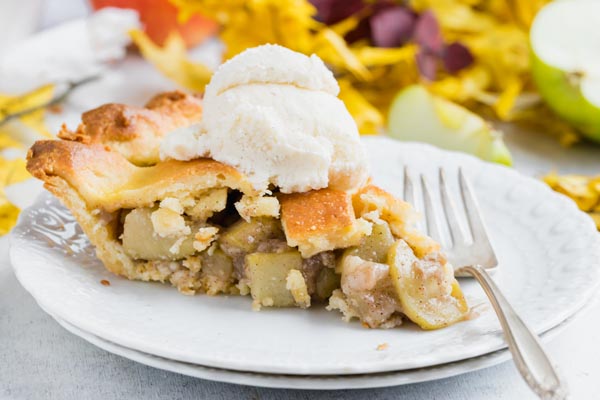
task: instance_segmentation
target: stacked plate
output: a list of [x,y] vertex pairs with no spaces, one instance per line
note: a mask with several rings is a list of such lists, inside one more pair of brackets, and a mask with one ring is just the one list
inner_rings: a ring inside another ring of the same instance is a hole
[[[18,279],[44,309],[69,331],[106,350],[148,365],[201,378],[259,386],[322,389],[390,386],[442,378],[490,366],[509,358],[498,322],[476,282],[466,279],[460,282],[473,310],[469,320],[441,330],[423,331],[410,324],[391,330],[366,330],[357,323],[344,323],[338,314],[316,307],[307,311],[296,309],[267,309],[258,313],[250,311],[250,298],[219,296],[183,296],[167,285],[133,282],[111,275],[96,258],[93,249],[68,211],[48,194],[43,194],[32,207],[24,211],[12,237],[10,256]],[[440,165],[451,173],[462,167],[472,182],[481,204],[500,263],[495,280],[525,321],[537,332],[546,336],[556,333],[565,322],[585,305],[600,281],[600,237],[589,217],[578,211],[571,201],[551,191],[542,183],[522,176],[510,169],[486,163],[467,155],[443,151],[421,144],[400,143],[382,137],[364,140],[370,154],[375,183],[398,195],[402,193],[403,166],[408,165],[413,173],[436,179]]]

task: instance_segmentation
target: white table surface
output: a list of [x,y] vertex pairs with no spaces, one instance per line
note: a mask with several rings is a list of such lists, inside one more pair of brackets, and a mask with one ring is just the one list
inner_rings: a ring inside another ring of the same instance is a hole
[[[4,236],[0,240],[0,399],[264,399],[365,399],[431,399],[448,400],[471,399],[535,399],[510,361],[488,369],[438,381],[383,389],[346,391],[306,391],[265,389],[213,382],[184,376],[148,367],[106,352],[67,332],[39,308],[33,299],[17,282],[8,262],[8,240]],[[600,344],[597,333],[600,329],[600,301],[595,301],[555,338],[545,345],[550,355],[559,366],[570,387],[573,399],[595,399],[600,397]],[[506,127],[507,141],[513,153],[517,170],[525,174],[538,176],[552,169],[567,172],[600,173],[600,147],[587,145],[566,150],[561,148],[551,139],[541,134],[515,131]],[[55,0],[46,2],[42,20],[42,26],[50,26],[64,19],[87,12],[85,4],[78,0]],[[169,88],[170,83],[148,69],[140,90],[144,95]],[[131,61],[129,67],[137,68],[138,61]]]

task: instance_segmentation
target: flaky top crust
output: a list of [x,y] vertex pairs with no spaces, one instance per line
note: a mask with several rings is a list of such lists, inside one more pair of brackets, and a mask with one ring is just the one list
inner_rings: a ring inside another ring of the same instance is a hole
[[282,195],[279,197],[282,215],[285,219],[285,224],[286,234],[294,237],[300,240],[305,239],[309,236],[326,234],[331,231],[332,227],[346,227],[350,226],[354,223],[355,217],[350,196],[347,192],[329,189],[323,189],[304,193],[298,193]]
[[353,208],[352,195],[348,192],[331,189],[321,189],[303,193],[283,194],[279,196],[281,207],[281,219],[288,244],[293,247],[297,246],[304,257],[309,257],[319,252],[358,245],[364,236],[371,233],[371,224],[362,219],[357,219]]
[[225,187],[236,189],[248,194],[256,194],[252,186],[245,177],[234,168],[210,159],[198,159],[187,162],[173,160],[165,161],[149,167],[140,167],[130,163],[119,153],[100,145],[58,140],[45,140],[34,143],[28,154],[27,169],[34,176],[50,185],[53,177],[60,177],[76,190],[90,208],[98,208],[110,212],[123,208],[149,207],[156,201],[169,197],[179,197],[196,194],[212,188]]
[[150,165],[159,162],[159,146],[164,136],[172,130],[199,122],[202,116],[202,106],[200,98],[178,91],[157,94],[143,108],[113,103],[103,105],[82,114],[82,122],[75,131],[71,131],[64,125],[58,134],[59,138],[71,141],[76,141],[87,144],[102,144],[120,152],[123,156],[136,165]]

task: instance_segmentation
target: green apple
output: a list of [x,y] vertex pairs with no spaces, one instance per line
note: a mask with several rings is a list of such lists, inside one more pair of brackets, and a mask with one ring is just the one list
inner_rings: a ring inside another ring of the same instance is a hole
[[537,14],[531,28],[530,37],[532,53],[532,75],[540,94],[549,106],[561,117],[591,139],[600,142],[600,1],[560,1],[549,3]]
[[512,166],[512,158],[502,139],[502,133],[495,130],[483,118],[461,106],[431,94],[423,87],[419,85],[413,85],[404,89],[395,97],[390,108],[388,122],[388,130],[391,137],[406,141],[417,141],[429,143],[445,149],[466,152],[486,160]]

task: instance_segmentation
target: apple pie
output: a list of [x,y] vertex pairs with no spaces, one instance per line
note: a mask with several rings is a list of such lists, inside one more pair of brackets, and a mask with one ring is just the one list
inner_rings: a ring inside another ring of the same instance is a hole
[[156,97],[143,108],[112,104],[84,113],[80,127],[71,132],[64,126],[57,140],[37,141],[29,151],[27,168],[70,210],[94,246],[98,257],[111,272],[128,279],[169,283],[185,294],[207,294],[250,295],[255,311],[264,307],[308,307],[320,303],[341,312],[345,321],[355,318],[370,328],[387,328],[398,326],[406,317],[425,329],[440,328],[464,319],[469,309],[451,267],[435,241],[415,229],[415,214],[411,206],[368,182],[357,190],[349,191],[327,188],[299,193],[282,193],[276,186],[259,192],[242,172],[231,166],[208,158],[198,158],[187,161],[159,160],[158,145],[163,136],[174,129],[197,123],[202,109],[200,99],[180,93],[166,93]]

